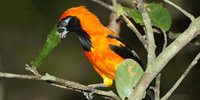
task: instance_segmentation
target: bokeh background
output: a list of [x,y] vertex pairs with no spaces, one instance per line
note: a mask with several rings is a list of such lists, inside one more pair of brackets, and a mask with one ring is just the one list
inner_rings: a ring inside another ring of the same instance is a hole
[[[6,72],[22,74],[33,74],[25,70],[25,64],[28,64],[35,59],[46,40],[47,36],[57,22],[62,13],[69,8],[84,5],[93,13],[98,16],[103,25],[107,25],[109,21],[109,17],[110,11],[99,5],[88,0],[0,0],[0,72]],[[95,71],[82,51],[78,38],[75,34],[68,34],[66,38],[44,59],[38,70],[42,74],[48,73],[55,76],[84,84],[98,83],[103,82],[101,78]],[[58,88],[44,82],[32,80],[12,79],[0,78],[0,100],[86,100],[82,93]],[[200,51],[200,47],[196,46],[192,43],[190,43],[180,51],[169,63],[162,72],[161,83],[161,95],[164,95],[173,85],[188,66],[197,53]],[[200,63],[198,63],[191,71],[178,88],[168,100],[199,100],[200,86]],[[127,27],[124,21],[121,26],[121,31],[120,35],[123,40],[137,52],[145,65],[146,63],[146,51],[134,33]],[[169,11],[173,20],[172,26],[170,30],[174,32],[182,32],[187,28],[190,23],[190,20],[173,7],[165,3],[161,0],[155,0],[152,2],[162,3]],[[200,15],[199,0],[171,0],[174,2],[196,17]],[[157,54],[162,50],[163,38],[162,34],[156,34]],[[118,0],[122,5],[131,7],[131,0]],[[111,88],[102,88],[105,90],[112,90],[116,92],[114,84]],[[95,100],[102,100],[103,98],[95,95]],[[143,33],[142,26],[136,25],[139,30]],[[106,2],[111,4],[110,0],[103,0]],[[172,40],[168,40],[169,44]],[[148,0],[149,3],[153,1]]]

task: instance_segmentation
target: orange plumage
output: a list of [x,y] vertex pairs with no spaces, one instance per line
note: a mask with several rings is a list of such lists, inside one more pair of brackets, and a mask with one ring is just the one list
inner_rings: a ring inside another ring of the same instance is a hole
[[[93,14],[87,10],[84,6],[79,6],[81,7],[71,8],[64,12],[59,21],[58,28],[63,27],[67,27],[65,28],[67,32],[75,31],[77,33],[82,45],[83,49],[84,52],[89,60],[92,64],[94,68],[103,79],[104,84],[107,86],[111,86],[113,82],[114,79],[115,81],[115,73],[120,62],[124,60],[126,58],[132,58],[142,64],[137,56],[130,48],[126,46],[116,33],[105,27],[100,23],[98,18]],[[74,23],[75,23],[80,24],[80,28],[79,25],[75,25],[74,27]],[[85,33],[84,34],[84,35],[81,34]],[[72,21],[70,20],[73,19]],[[132,54],[130,55],[127,54]]]

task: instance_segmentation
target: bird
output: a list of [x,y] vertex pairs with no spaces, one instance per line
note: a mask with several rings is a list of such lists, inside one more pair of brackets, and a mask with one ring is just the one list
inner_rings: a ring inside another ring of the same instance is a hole
[[79,40],[82,48],[86,56],[89,60],[96,71],[103,79],[103,84],[99,85],[101,86],[110,87],[115,79],[115,75],[117,68],[122,61],[128,58],[132,59],[138,63],[142,68],[143,66],[142,62],[137,54],[129,46],[125,44],[118,34],[114,33],[113,31],[102,25],[97,16],[92,13],[84,6],[80,6],[78,7],[74,7],[67,10],[63,13],[59,20],[57,24],[57,29],[60,34],[60,38],[64,38],[67,34],[72,32],[76,34],[77,34]]

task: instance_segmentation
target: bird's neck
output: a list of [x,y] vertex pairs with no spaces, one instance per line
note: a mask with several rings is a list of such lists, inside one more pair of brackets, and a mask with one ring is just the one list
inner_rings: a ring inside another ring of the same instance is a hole
[[76,31],[76,32],[80,41],[81,45],[83,49],[84,50],[89,52],[90,50],[91,52],[92,44],[90,39],[91,37],[87,34],[89,33],[87,33],[83,30],[80,30]]

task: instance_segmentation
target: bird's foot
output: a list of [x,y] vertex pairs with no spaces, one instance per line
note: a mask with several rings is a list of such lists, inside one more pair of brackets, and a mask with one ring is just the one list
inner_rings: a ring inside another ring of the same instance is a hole
[[[88,91],[83,91],[84,97],[85,95],[87,99],[90,100],[94,98],[93,93]],[[101,83],[97,84],[89,84],[88,87],[93,88],[107,87],[104,83]]]

